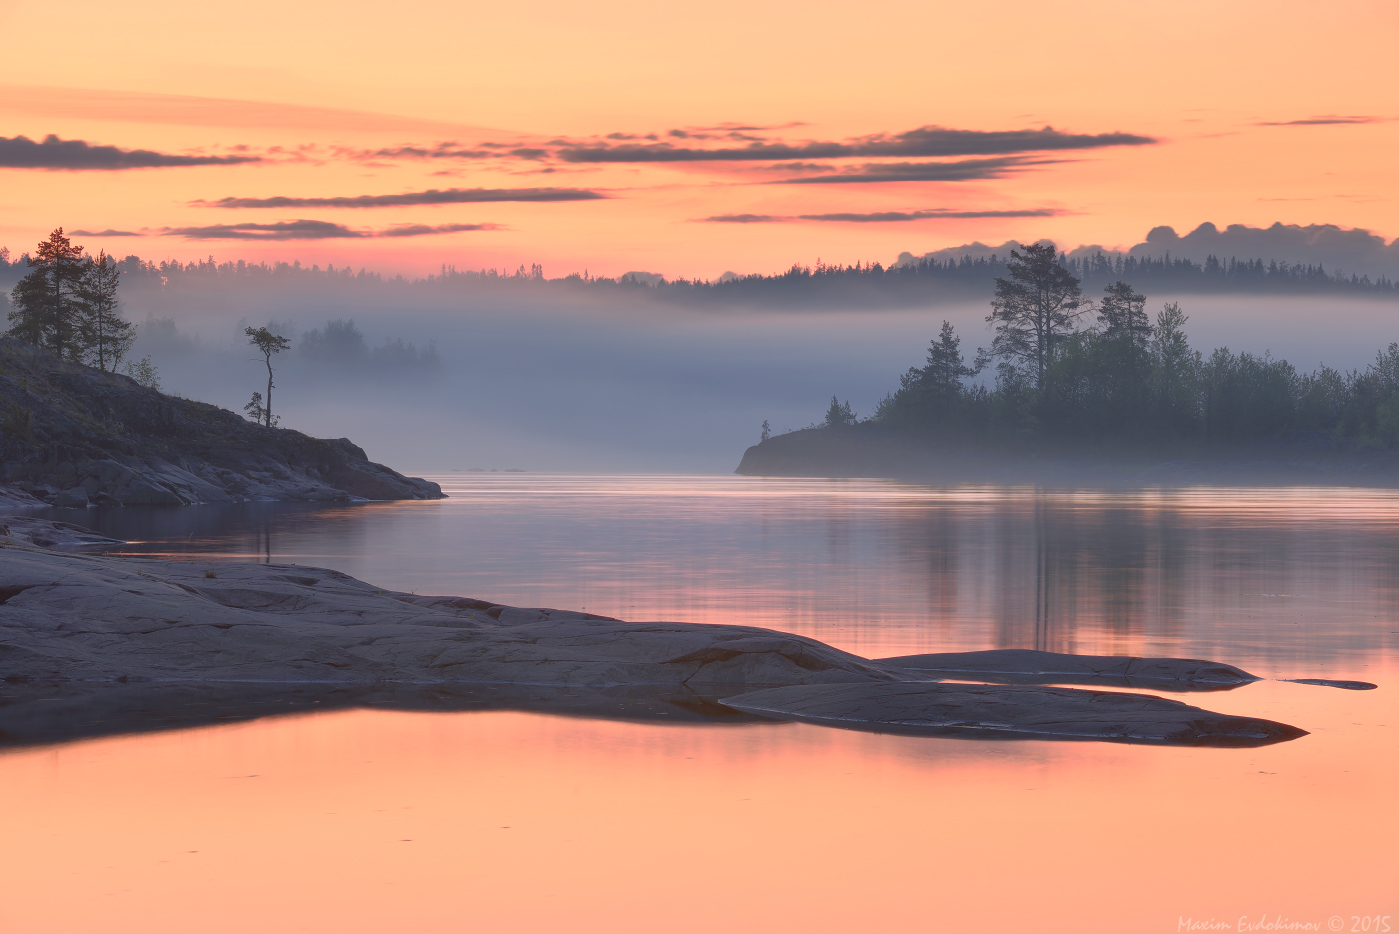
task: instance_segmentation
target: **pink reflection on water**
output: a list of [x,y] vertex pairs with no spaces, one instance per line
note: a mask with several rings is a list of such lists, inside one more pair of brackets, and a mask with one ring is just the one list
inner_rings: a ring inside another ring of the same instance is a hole
[[280,513],[147,539],[150,549],[197,561],[266,559],[334,567],[386,587],[587,610],[622,618],[741,623],[798,631],[868,656],[1004,647],[1216,658],[1264,675],[1354,678],[1381,684],[1365,693],[1273,682],[1183,698],[1204,708],[1297,724],[1311,735],[1264,749],[1165,749],[1089,743],[997,742],[876,736],[795,725],[663,726],[509,713],[335,713],[0,754],[0,931],[852,931],[1176,931],[1181,921],[1284,920],[1327,925],[1332,916],[1399,915],[1399,814],[1392,797],[1398,759],[1399,493],[1359,490],[1211,490],[1061,493],[999,488],[932,489],[882,481],[476,475],[443,479],[451,500]]
[[1170,749],[1082,743],[986,742],[877,736],[793,725],[666,727],[509,713],[445,714],[357,712],[268,720],[239,726],[91,742],[0,757],[1,815],[10,844],[0,855],[0,926],[22,932],[463,931],[1172,931],[1179,916],[1234,919],[1263,912],[1314,921],[1334,914],[1399,912],[1399,810],[1392,806],[1395,704],[1382,690],[1364,696],[1296,685],[1266,684],[1211,699],[1207,706],[1305,722],[1314,734],[1299,741],[1256,750]]

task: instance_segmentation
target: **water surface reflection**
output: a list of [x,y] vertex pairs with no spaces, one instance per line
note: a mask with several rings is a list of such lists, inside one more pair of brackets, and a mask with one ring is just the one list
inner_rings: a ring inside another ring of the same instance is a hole
[[214,560],[260,560],[328,566],[393,589],[471,596],[514,605],[568,607],[620,618],[744,623],[800,632],[867,656],[994,648],[1032,648],[1069,653],[1216,656],[1262,674],[1335,674],[1393,652],[1399,611],[1399,495],[1393,491],[1314,489],[1049,493],[1011,488],[932,489],[890,482],[681,477],[456,476],[436,477],[453,496],[442,502],[332,506],[278,504],[151,510],[51,511],[133,542],[131,552]]
[[1215,658],[1263,675],[1348,677],[1380,684],[1361,693],[1270,681],[1187,699],[1216,711],[1300,724],[1311,736],[1259,749],[1190,749],[1031,741],[996,743],[874,735],[791,724],[672,722],[663,707],[582,718],[490,709],[459,713],[371,709],[270,716],[251,722],[63,744],[0,754],[0,815],[9,845],[0,850],[0,929],[28,932],[423,931],[1179,931],[1181,922],[1316,924],[1379,915],[1399,922],[1399,811],[1392,799],[1399,749],[1396,643],[1399,496],[1390,491],[1309,490],[1043,493],[1016,489],[931,489],[873,481],[457,475],[440,479],[453,495],[440,503],[90,511],[63,517],[133,541],[133,553],[178,555],[192,561],[267,560],[329,566],[387,587],[580,609],[623,618],[751,623],[805,633],[867,656],[1000,648]]

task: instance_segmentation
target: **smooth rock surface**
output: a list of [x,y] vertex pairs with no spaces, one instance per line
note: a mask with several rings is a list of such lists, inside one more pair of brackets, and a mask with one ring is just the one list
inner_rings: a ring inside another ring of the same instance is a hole
[[0,516],[0,547],[15,546],[63,551],[104,552],[119,548],[127,542],[106,537],[90,529],[70,523],[53,521],[25,516]]
[[309,683],[494,683],[593,687],[640,686],[716,694],[750,686],[895,679],[887,670],[809,638],[755,628],[663,622],[631,623],[569,611],[513,608],[465,598],[422,596],[384,591],[334,571],[287,565],[203,564],[27,551],[0,548],[0,680],[37,682],[92,681],[223,681]]
[[956,734],[994,738],[1090,739],[1144,744],[1241,747],[1266,745],[1307,735],[1302,729],[1267,720],[1218,714],[1177,701],[1138,694],[1050,687],[924,683],[779,687],[721,699],[721,703],[747,713],[850,729],[927,735]]

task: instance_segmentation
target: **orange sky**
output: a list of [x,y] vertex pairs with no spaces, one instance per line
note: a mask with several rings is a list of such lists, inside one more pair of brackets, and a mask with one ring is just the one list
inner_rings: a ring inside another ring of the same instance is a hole
[[[0,242],[21,253],[53,227],[143,234],[77,237],[89,248],[153,258],[296,259],[420,273],[445,262],[469,268],[541,262],[550,277],[588,268],[596,275],[643,269],[684,277],[776,270],[794,262],[882,260],[969,242],[1052,237],[1064,245],[1130,246],[1160,223],[1184,232],[1201,223],[1332,223],[1399,237],[1395,150],[1399,140],[1391,73],[1399,10],[1393,3],[1248,3],[886,4],[871,10],[825,2],[715,2],[697,6],[626,3],[422,3],[391,17],[382,5],[244,2],[233,7],[141,2],[117,8],[81,0],[64,6],[64,28],[53,29],[51,9],[2,0],[0,30],[8,38],[0,69],[0,137],[58,138],[158,153],[256,157],[254,162],[99,171],[0,167]],[[607,134],[658,135],[656,143],[707,149],[887,137],[929,126],[984,132],[1036,130],[1048,125],[1066,134],[1122,133],[1154,138],[1156,144],[949,154],[938,151],[726,161],[583,163],[567,161],[565,150],[623,143]],[[467,203],[361,208],[318,206],[227,208],[191,203],[226,198],[320,198],[454,189],[584,189],[605,197],[575,201]],[[970,180],[787,184],[773,181],[854,172],[860,166],[998,159],[1012,161]],[[1040,211],[1048,217],[926,217],[907,221],[789,220],[745,224],[704,222],[705,217],[748,214],[770,217],[915,212]],[[336,225],[360,236],[307,240],[192,239],[173,230],[254,224],[240,235],[266,236],[297,219]],[[488,158],[422,158],[402,149],[436,150],[445,142],[456,152],[505,154]],[[370,236],[415,225],[474,229],[396,237]],[[683,140],[666,132],[707,127],[709,139]],[[1351,122],[1266,126],[1319,117],[1352,118]],[[535,159],[508,155],[519,148],[542,150]]]

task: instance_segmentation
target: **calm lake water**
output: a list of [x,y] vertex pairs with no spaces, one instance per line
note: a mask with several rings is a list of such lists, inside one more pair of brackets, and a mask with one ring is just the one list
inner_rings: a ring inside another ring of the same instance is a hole
[[1160,748],[1096,743],[893,737],[790,724],[656,724],[508,712],[340,711],[15,750],[0,755],[0,930],[21,932],[892,931],[984,931],[1399,930],[1399,492],[1316,489],[1061,493],[1009,488],[934,489],[888,482],[694,477],[434,476],[452,496],[445,502],[48,511],[132,542],[129,551],[205,562],[265,560],[331,567],[389,588],[589,611],[622,618],[746,623],[799,632],[866,656],[1011,647],[1219,659],[1264,676],[1363,679],[1381,687],[1364,693],[1272,681],[1184,699],[1208,709],[1280,720],[1311,731],[1299,740],[1259,749]]

